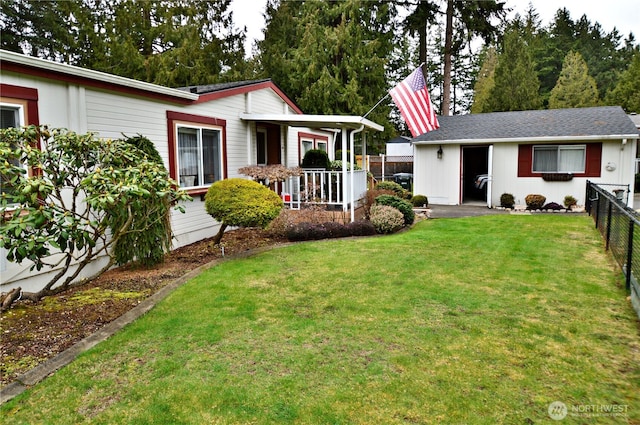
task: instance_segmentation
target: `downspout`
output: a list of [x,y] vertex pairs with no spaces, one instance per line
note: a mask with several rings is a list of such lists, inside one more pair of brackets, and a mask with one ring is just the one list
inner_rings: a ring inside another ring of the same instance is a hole
[[355,195],[354,190],[354,178],[355,164],[354,164],[355,134],[360,132],[364,130],[364,125],[362,125],[357,129],[352,131],[350,135],[350,161],[351,173],[350,177],[351,181],[350,194],[350,218],[351,222],[355,222],[355,204],[354,199]]

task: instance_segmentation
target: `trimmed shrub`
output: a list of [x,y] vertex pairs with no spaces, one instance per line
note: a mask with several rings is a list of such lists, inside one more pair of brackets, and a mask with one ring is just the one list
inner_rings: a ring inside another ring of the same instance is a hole
[[374,226],[370,221],[366,220],[357,220],[346,225],[350,236],[369,236],[377,234],[376,230]]
[[370,215],[370,209],[376,202],[376,198],[381,195],[396,195],[392,190],[385,190],[369,189],[366,193],[363,206],[364,214],[366,219],[369,219]]
[[317,149],[313,149],[306,152],[302,161],[301,168],[313,168],[330,169],[330,163],[328,155],[325,151]]
[[[171,243],[173,235],[171,217],[171,202],[166,198],[157,197],[132,206],[132,213],[133,217],[131,227],[145,229],[145,232],[132,232],[123,234],[116,242],[113,249],[113,255],[117,264],[120,265],[135,261],[144,266],[150,266],[163,261],[165,253],[171,250]],[[164,168],[163,160],[156,148],[154,142],[139,134],[134,137],[126,137],[121,140],[141,150],[147,158]],[[116,229],[122,227],[129,218],[129,213],[120,215],[110,214],[112,221],[111,227]]]
[[404,226],[404,221],[403,214],[397,209],[391,206],[377,204],[371,207],[371,222],[378,233],[384,234],[388,234],[396,232]]
[[399,184],[392,181],[383,181],[376,184],[374,188],[376,190],[387,190],[392,191],[400,198],[405,198],[406,190]]
[[205,209],[213,218],[221,223],[220,231],[213,240],[214,244],[218,244],[227,226],[252,227],[265,227],[278,216],[283,207],[283,201],[277,194],[266,187],[254,181],[238,178],[233,178],[219,181],[211,185],[207,192],[205,199]]
[[415,214],[413,210],[413,205],[407,201],[399,198],[400,197],[389,195],[381,195],[376,198],[376,204],[390,206],[395,208],[401,212],[403,216],[404,220],[404,224],[408,226],[412,224],[415,218]]
[[565,196],[563,203],[566,208],[569,209],[573,206],[577,205],[577,201],[573,196],[569,195]]
[[415,195],[411,198],[411,202],[414,207],[423,207],[423,206],[427,207],[428,205],[428,200],[427,196],[423,195]]
[[559,204],[554,202],[551,202],[546,204],[541,208],[544,210],[552,210],[556,211],[560,210],[564,210],[565,208]]
[[350,236],[349,230],[344,224],[337,222],[325,222],[323,224],[324,228],[327,233],[327,238],[340,238]]
[[515,204],[515,199],[513,195],[509,193],[503,193],[500,198],[500,203],[501,207],[508,208],[512,208]]
[[328,233],[325,228],[323,224],[304,222],[293,225],[287,232],[287,238],[291,241],[296,241],[317,240],[324,239],[328,238]]
[[527,206],[527,209],[532,210],[537,210],[542,208],[545,203],[546,199],[547,198],[542,195],[536,194],[530,194],[525,197],[525,202]]

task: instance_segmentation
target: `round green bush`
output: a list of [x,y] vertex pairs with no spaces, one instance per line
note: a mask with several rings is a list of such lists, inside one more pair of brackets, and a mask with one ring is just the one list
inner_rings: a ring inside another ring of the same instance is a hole
[[428,206],[428,200],[427,196],[423,195],[415,195],[411,198],[411,202],[414,207],[419,207]]
[[395,208],[401,212],[404,218],[404,223],[408,226],[413,223],[415,218],[415,214],[413,210],[413,205],[407,201],[399,198],[399,197],[391,195],[379,195],[375,200],[376,204],[390,206]]
[[252,227],[265,227],[278,216],[283,206],[283,201],[278,195],[267,187],[254,181],[238,178],[233,178],[219,181],[211,185],[207,192],[205,199],[205,207],[208,214],[218,221],[229,226]]
[[515,204],[515,199],[513,195],[509,193],[503,193],[500,198],[500,203],[501,207],[508,208],[512,208]]
[[330,169],[331,165],[328,155],[325,151],[317,149],[313,149],[306,152],[303,158],[301,166],[303,168],[313,168]]
[[372,206],[370,213],[370,220],[377,232],[383,234],[388,234],[396,232],[404,226],[404,218],[401,212],[395,208],[390,206],[377,204],[377,205]]

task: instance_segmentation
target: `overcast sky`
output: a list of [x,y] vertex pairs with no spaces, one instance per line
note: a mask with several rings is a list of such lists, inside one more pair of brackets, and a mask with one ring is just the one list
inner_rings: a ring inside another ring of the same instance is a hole
[[[571,18],[575,21],[585,14],[592,23],[599,22],[605,32],[609,33],[615,26],[625,39],[631,31],[635,34],[636,40],[640,40],[640,5],[637,0],[610,0],[606,1],[596,0],[506,0],[507,7],[513,9],[509,16],[511,18],[517,13],[524,15],[529,3],[533,4],[541,19],[544,26],[549,24],[558,9],[565,7],[569,10]],[[236,26],[240,28],[247,26],[247,52],[250,52],[250,47],[255,39],[262,39],[264,24],[263,14],[265,9],[266,0],[232,0],[231,8]]]

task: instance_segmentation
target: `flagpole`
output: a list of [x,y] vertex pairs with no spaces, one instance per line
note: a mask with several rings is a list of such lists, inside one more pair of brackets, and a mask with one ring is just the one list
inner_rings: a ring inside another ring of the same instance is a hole
[[365,118],[377,107],[386,99],[391,95],[388,93],[376,103],[363,117],[364,118]]
[[[365,118],[386,99],[391,95],[388,91],[387,94],[376,103],[363,117],[364,118]],[[425,79],[425,81],[427,80],[427,76],[426,71],[424,67],[425,63],[424,62],[418,67],[422,69],[421,70]]]

